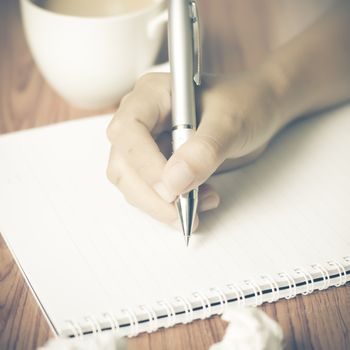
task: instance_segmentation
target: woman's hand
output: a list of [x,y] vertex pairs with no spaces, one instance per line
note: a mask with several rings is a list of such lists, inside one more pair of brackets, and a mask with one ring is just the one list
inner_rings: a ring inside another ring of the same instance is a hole
[[[136,84],[134,90],[124,98],[108,129],[108,135],[112,145],[108,171],[108,177],[123,193],[128,201],[163,222],[177,224],[177,214],[173,202],[176,196],[202,184],[217,170],[227,170],[243,164],[259,155],[276,132],[291,120],[297,117],[325,107],[349,100],[350,77],[349,73],[350,51],[349,31],[350,1],[338,1],[329,11],[305,31],[271,54],[269,58],[253,71],[232,79],[206,79],[198,94],[198,115],[200,119],[198,129],[189,141],[183,145],[170,157],[170,115],[171,109],[170,86],[170,76],[166,74],[152,74],[142,77]],[[210,187],[201,186],[199,201],[199,210],[205,210],[217,207],[219,200],[218,196]]]
[[[171,155],[171,94],[169,74],[148,74],[139,79],[132,92],[124,97],[108,129],[108,136],[112,145],[108,169],[108,177],[124,195],[127,201],[160,221],[178,226],[177,212],[173,203],[177,196],[203,184],[215,171],[232,169],[256,158],[264,149],[271,138],[284,124],[276,112],[274,96],[274,92],[260,74],[247,73],[237,78],[228,80],[206,79],[198,94],[198,114],[200,118],[198,129],[188,142]],[[205,185],[200,188],[199,201],[199,211],[209,210],[219,206],[219,197],[210,186]]]

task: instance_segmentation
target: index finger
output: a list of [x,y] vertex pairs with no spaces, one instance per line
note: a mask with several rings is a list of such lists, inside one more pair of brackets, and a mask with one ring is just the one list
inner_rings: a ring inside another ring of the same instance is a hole
[[125,130],[125,125],[136,122],[144,126],[151,133],[158,133],[166,129],[169,125],[169,118],[171,107],[170,84],[170,78],[169,74],[161,73],[154,73],[145,75],[138,80],[133,90],[123,98],[118,109],[115,114],[107,130],[107,134],[111,144],[116,140],[120,129]]
[[[110,164],[114,164],[117,173],[118,163],[121,160],[134,170],[148,185],[153,187],[160,179],[161,173],[166,161],[151,133],[156,133],[160,132],[166,128],[169,121],[169,117],[171,105],[170,92],[170,80],[168,74],[150,74],[139,80],[134,89],[128,96],[124,98],[118,110],[108,128],[108,135],[113,147],[113,151],[111,154]],[[124,195],[128,197],[128,188],[124,188]]]

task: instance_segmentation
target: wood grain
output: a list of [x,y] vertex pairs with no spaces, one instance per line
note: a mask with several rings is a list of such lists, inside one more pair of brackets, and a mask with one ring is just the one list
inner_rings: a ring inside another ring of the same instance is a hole
[[[68,104],[51,89],[42,78],[33,61],[26,45],[20,20],[18,2],[13,0],[0,0],[0,132],[3,133],[90,115],[101,112],[112,111],[113,107],[104,111],[85,111],[77,109]],[[271,31],[274,15],[271,5],[276,0],[200,0],[205,31],[204,50],[205,50],[204,65],[206,71],[223,73],[228,72],[236,72],[256,65],[273,46]],[[350,285],[288,300],[282,300],[277,303],[263,305],[262,309],[279,322],[284,330],[287,349],[350,349]],[[41,345],[52,335],[46,322],[31,294],[2,237],[0,235],[0,350],[21,349],[31,350]],[[224,322],[219,317],[214,317],[209,320],[195,322],[189,325],[180,325],[168,330],[161,330],[150,335],[144,334],[129,340],[129,349],[139,350],[184,349],[203,350],[222,338],[225,328]]]

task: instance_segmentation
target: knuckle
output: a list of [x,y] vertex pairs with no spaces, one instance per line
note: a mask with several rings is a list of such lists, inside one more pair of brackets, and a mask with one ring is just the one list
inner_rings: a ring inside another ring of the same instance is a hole
[[106,172],[106,175],[109,181],[117,187],[119,188],[121,187],[122,177],[123,177],[121,172],[111,161],[108,165]]
[[120,116],[123,112],[125,108],[127,108],[128,105],[132,104],[133,101],[135,97],[135,87],[133,90],[123,96],[120,101],[119,106],[114,116],[114,120],[115,119],[119,117],[120,119]]
[[123,196],[126,202],[130,205],[134,207],[138,207],[138,204],[136,200],[129,195],[125,193],[124,192]]
[[149,84],[153,85],[154,82],[161,82],[165,75],[166,74],[162,73],[150,72],[152,73],[147,73],[142,76],[137,80],[136,85],[137,86],[139,86],[145,84]]
[[119,135],[123,134],[125,132],[124,127],[124,126],[121,120],[115,117],[114,118],[110,124],[108,126],[106,131],[107,135],[108,138],[111,143],[113,143],[117,140]]
[[134,90],[131,90],[131,91],[125,94],[121,99],[119,105],[121,106],[127,103],[130,98],[130,96],[131,98],[134,92]]
[[147,94],[158,106],[162,111],[166,109],[170,106],[170,97],[171,99],[170,90],[170,83],[169,85],[170,80],[161,73],[148,73],[139,79],[138,84],[137,82],[136,88],[142,90],[143,94]]
[[112,126],[112,123],[110,123],[107,128],[106,130],[106,134],[108,139],[110,143],[112,143],[114,138],[114,134]]
[[152,84],[157,78],[158,74],[156,73],[146,73],[138,79],[135,85],[137,87],[141,86],[145,84],[148,85],[148,84]]
[[120,102],[118,108],[118,109],[115,114],[115,119],[118,114],[120,110],[122,110],[125,106],[126,104],[127,106],[129,99],[130,101],[130,97],[132,93],[129,93],[125,95],[120,99]]
[[245,119],[243,113],[237,112],[233,113],[223,113],[220,122],[223,127],[223,130],[227,130],[233,136],[234,136],[240,132],[244,126],[245,122]]

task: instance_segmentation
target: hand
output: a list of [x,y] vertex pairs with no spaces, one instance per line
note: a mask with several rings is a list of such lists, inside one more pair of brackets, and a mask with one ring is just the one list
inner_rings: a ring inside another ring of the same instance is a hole
[[[268,83],[259,74],[247,73],[238,78],[228,80],[206,79],[198,94],[198,113],[201,117],[198,129],[191,139],[171,155],[171,103],[170,74],[146,74],[137,82],[132,92],[124,97],[107,131],[109,139],[112,145],[107,174],[111,182],[115,184],[124,195],[127,201],[160,221],[178,226],[177,212],[173,203],[177,196],[203,184],[215,171],[228,170],[244,164],[256,158],[265,148],[268,142],[284,123],[278,116],[274,102],[274,94]],[[199,202],[199,211],[213,209],[219,205],[219,196],[208,184],[200,187]]]

